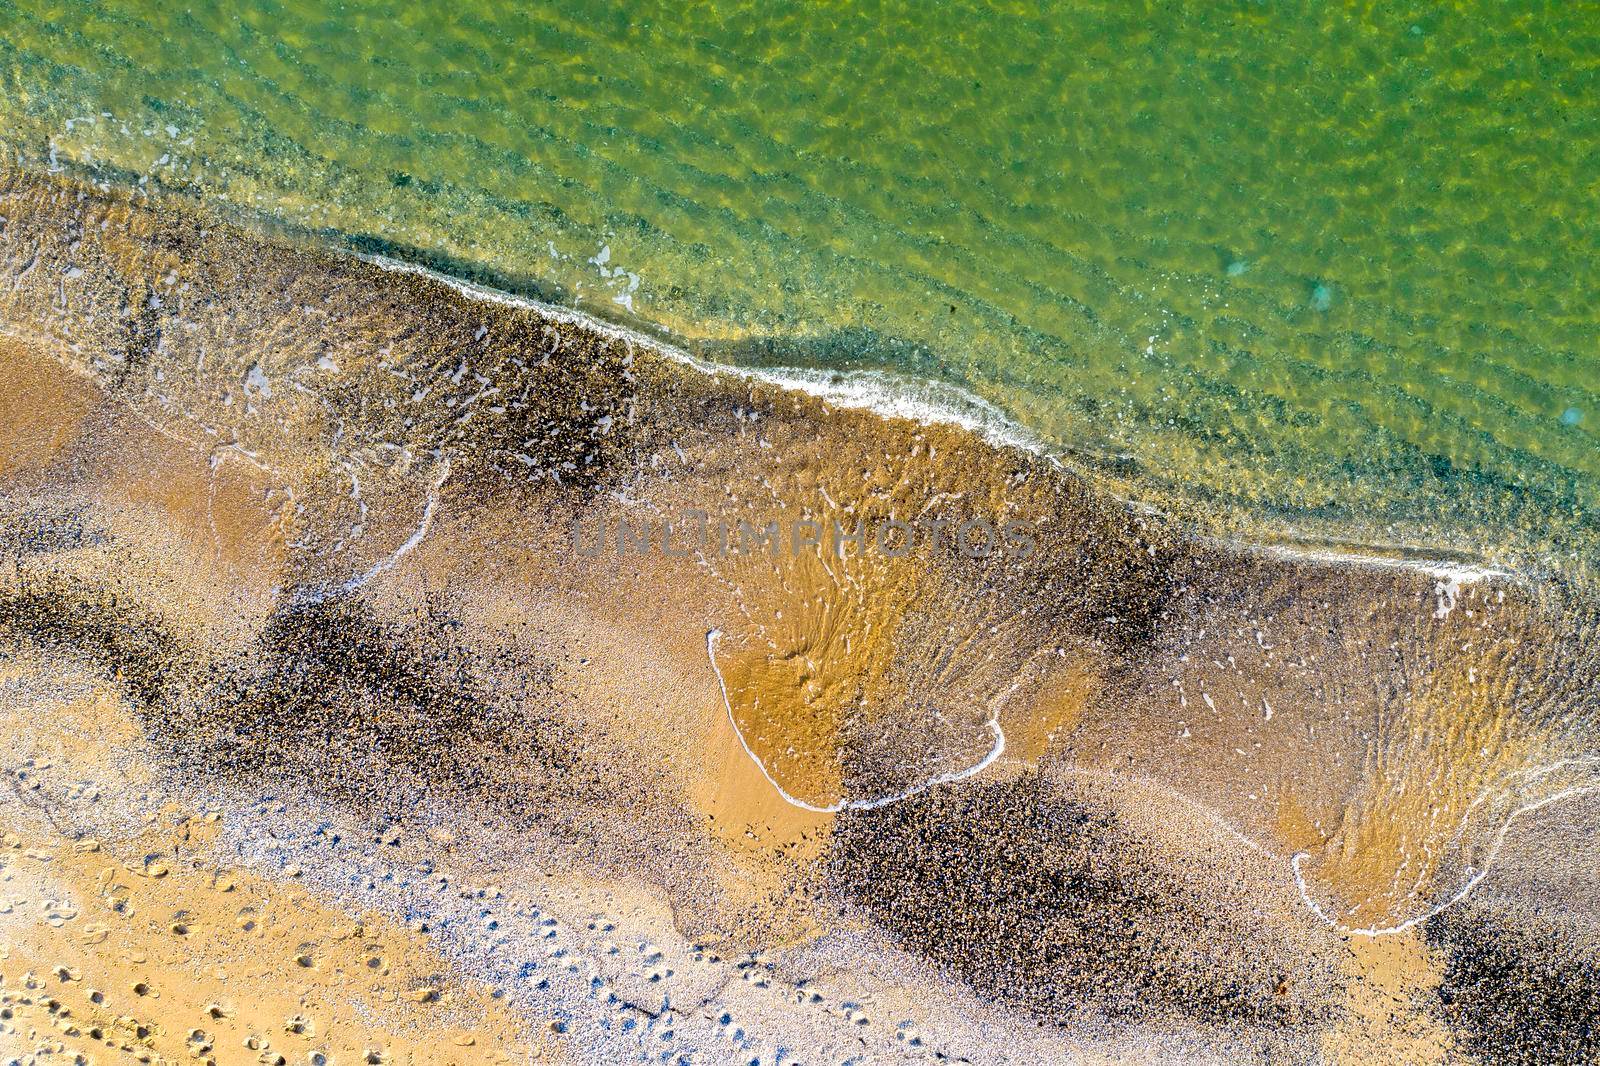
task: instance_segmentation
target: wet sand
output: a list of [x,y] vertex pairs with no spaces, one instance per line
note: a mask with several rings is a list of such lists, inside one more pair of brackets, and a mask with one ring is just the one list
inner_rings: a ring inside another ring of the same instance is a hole
[[[732,1061],[805,1048],[812,1058],[1095,1060],[1435,1061],[1586,1054],[1581,1026],[1495,1027],[1493,994],[1451,992],[1476,972],[1525,988],[1539,959],[1593,973],[1592,906],[1532,883],[1526,849],[1542,846],[1575,873],[1592,865],[1592,835],[1558,815],[1596,790],[1594,601],[1587,590],[1485,571],[1331,561],[1194,538],[1180,519],[1128,508],[1082,472],[972,427],[885,415],[840,401],[848,380],[802,389],[692,363],[668,348],[549,310],[307,247],[161,202],[0,169],[0,356],[6,367],[0,585],[12,875],[90,903],[72,846],[91,838],[123,868],[160,860],[172,876],[138,880],[145,910],[220,915],[200,884],[226,870],[287,909],[283,941],[327,943],[352,923],[393,930],[409,974],[434,974],[455,1013],[404,1002],[405,980],[324,979],[293,959],[261,967],[323,1013],[329,1055],[361,1055],[385,1033],[434,1053],[468,1029],[507,1053],[601,1061],[644,1049]],[[718,523],[1023,522],[1036,550],[975,556],[948,542],[907,552],[575,551],[572,532],[696,515]],[[137,1045],[156,1055],[219,990],[202,971],[243,949],[190,936]],[[5,995],[25,997],[31,1028],[48,987],[26,988],[67,951],[33,916],[8,923]],[[134,924],[101,956],[71,955],[110,989],[139,980],[132,957],[167,958],[174,933]],[[148,819],[215,826],[203,846],[151,842]],[[1550,1018],[1582,1018],[1586,992],[1537,985]],[[393,991],[392,1015],[338,1013]],[[46,882],[24,855],[62,855]],[[71,756],[71,775],[32,771]],[[329,967],[354,971],[354,943]]]

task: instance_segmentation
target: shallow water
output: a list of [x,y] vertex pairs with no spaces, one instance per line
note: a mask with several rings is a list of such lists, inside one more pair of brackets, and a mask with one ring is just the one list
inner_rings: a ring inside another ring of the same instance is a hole
[[1600,247],[1592,204],[1597,169],[1596,23],[1581,6],[1510,11],[1500,5],[1399,5],[1356,13],[1324,4],[1228,5],[1178,14],[1076,2],[1043,16],[1004,6],[557,3],[538,7],[417,3],[36,3],[0,1],[0,137],[23,158],[90,167],[118,182],[151,181],[357,243],[672,330],[713,358],[765,364],[887,368],[968,386],[1134,494],[1184,508],[1220,529],[1457,548],[1516,563],[1583,569],[1593,558],[1600,327],[1582,279]]

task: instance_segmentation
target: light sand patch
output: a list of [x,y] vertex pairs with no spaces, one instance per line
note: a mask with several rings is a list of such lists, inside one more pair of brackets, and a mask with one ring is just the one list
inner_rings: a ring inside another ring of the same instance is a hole
[[1454,1061],[1451,1033],[1436,1010],[1436,992],[1441,976],[1440,962],[1424,941],[1418,929],[1389,937],[1350,937],[1346,968],[1350,978],[1342,1011],[1335,1024],[1324,1034],[1321,1045],[1326,1061],[1337,1066],[1375,1066],[1402,1062],[1417,1066]]
[[6,833],[0,866],[5,901],[0,919],[0,1000],[10,1014],[0,1026],[0,1040],[13,1049],[160,1061],[201,1061],[222,1064],[361,1062],[449,1064],[560,1060],[552,1046],[530,1042],[484,987],[457,980],[423,937],[372,915],[348,915],[332,909],[292,883],[214,867],[205,857],[215,824],[167,810],[145,838],[116,845]]
[[94,405],[97,391],[88,380],[68,370],[56,358],[41,356],[33,348],[0,335],[0,477],[16,478],[39,469],[71,442]]

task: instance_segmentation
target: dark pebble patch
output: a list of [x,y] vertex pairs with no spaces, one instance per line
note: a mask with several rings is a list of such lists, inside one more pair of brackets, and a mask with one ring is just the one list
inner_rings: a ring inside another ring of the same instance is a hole
[[1315,1020],[1317,1012],[1303,993],[1308,977],[1325,990],[1330,971],[1321,960],[1299,957],[1262,931],[1229,916],[1251,913],[1244,901],[1199,899],[1168,875],[1108,811],[1082,804],[1036,774],[1014,779],[943,786],[876,810],[840,814],[828,867],[830,879],[846,900],[885,928],[908,950],[939,965],[986,998],[1021,1009],[1044,1023],[1066,1024],[1073,1016],[1146,1016],[1153,1009],[1207,1022],[1252,1024],[1280,1029]]
[[1482,1062],[1496,1066],[1561,1066],[1600,1062],[1600,967],[1594,957],[1579,955],[1556,931],[1516,928],[1481,910],[1446,911],[1425,924],[1428,940],[1445,953],[1444,977],[1438,990],[1439,1010],[1452,1029],[1458,1046]]
[[287,772],[337,798],[395,808],[436,795],[472,795],[508,813],[533,817],[550,799],[598,799],[613,791],[584,759],[582,738],[548,710],[556,698],[553,663],[526,656],[502,663],[459,646],[450,636],[454,622],[432,613],[405,627],[376,621],[357,600],[336,599],[285,606],[270,619],[252,651],[219,663],[195,698],[166,703],[151,716],[150,735],[170,753],[198,771],[240,781],[269,781]]
[[136,705],[147,709],[166,704],[193,664],[172,634],[159,622],[108,592],[24,584],[12,591],[0,593],[0,634],[33,642],[56,653],[79,656],[103,671],[109,679],[122,686]]

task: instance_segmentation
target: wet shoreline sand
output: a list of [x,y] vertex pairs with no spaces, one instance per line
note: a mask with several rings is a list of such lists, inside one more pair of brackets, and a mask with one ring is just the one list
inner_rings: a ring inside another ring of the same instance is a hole
[[[614,330],[414,274],[265,238],[186,210],[6,169],[0,311],[7,373],[32,375],[4,455],[7,562],[0,617],[32,680],[7,692],[15,715],[49,722],[52,672],[82,670],[115,683],[114,716],[138,733],[124,749],[166,788],[239,811],[238,847],[268,824],[247,799],[284,790],[290,808],[397,827],[410,862],[507,863],[520,884],[605,884],[663,939],[679,936],[731,1011],[754,1010],[773,1040],[846,1046],[868,1032],[888,1050],[971,1047],[988,1026],[1060,1026],[1063,1040],[1155,1049],[1255,1047],[1292,1060],[1344,1056],[1405,1030],[1368,1015],[1375,940],[1405,941],[1381,979],[1407,987],[1419,1047],[1506,1037],[1427,1000],[1449,969],[1451,934],[1427,916],[1445,901],[1506,928],[1554,922],[1589,953],[1590,899],[1534,898],[1495,873],[1513,819],[1539,827],[1511,851],[1562,841],[1562,825],[1533,815],[1594,788],[1593,608],[1582,592],[1429,566],[1359,566],[1201,542],[1166,518],[1132,509],[1043,457],[965,426],[878,415],[824,380],[809,394],[751,374],[707,369]],[[580,557],[567,542],[572,521],[688,512],[725,516],[1022,518],[1041,546],[1029,559],[947,553]],[[669,1029],[685,1043],[720,1039],[718,1014],[668,1027],[604,983],[676,979],[594,958],[599,985],[581,993],[490,962],[493,942],[578,920],[548,899],[477,933],[446,932],[468,972],[498,973],[514,1006],[559,1002],[573,1049]],[[815,964],[928,1034],[915,1048],[871,1012],[795,1013],[711,977],[763,951],[785,980]],[[332,875],[373,858],[355,836],[328,855],[325,894],[349,907],[363,890]],[[967,869],[977,887],[959,923],[927,870]],[[913,1009],[885,975],[938,972],[940,993]],[[1022,933],[1080,947],[1033,960],[1007,953]],[[63,795],[64,824],[116,821]],[[1129,889],[1068,875],[1088,865]],[[1085,978],[1110,950],[1113,977]],[[950,816],[986,829],[951,837]],[[1201,966],[1184,944],[1210,944]]]

